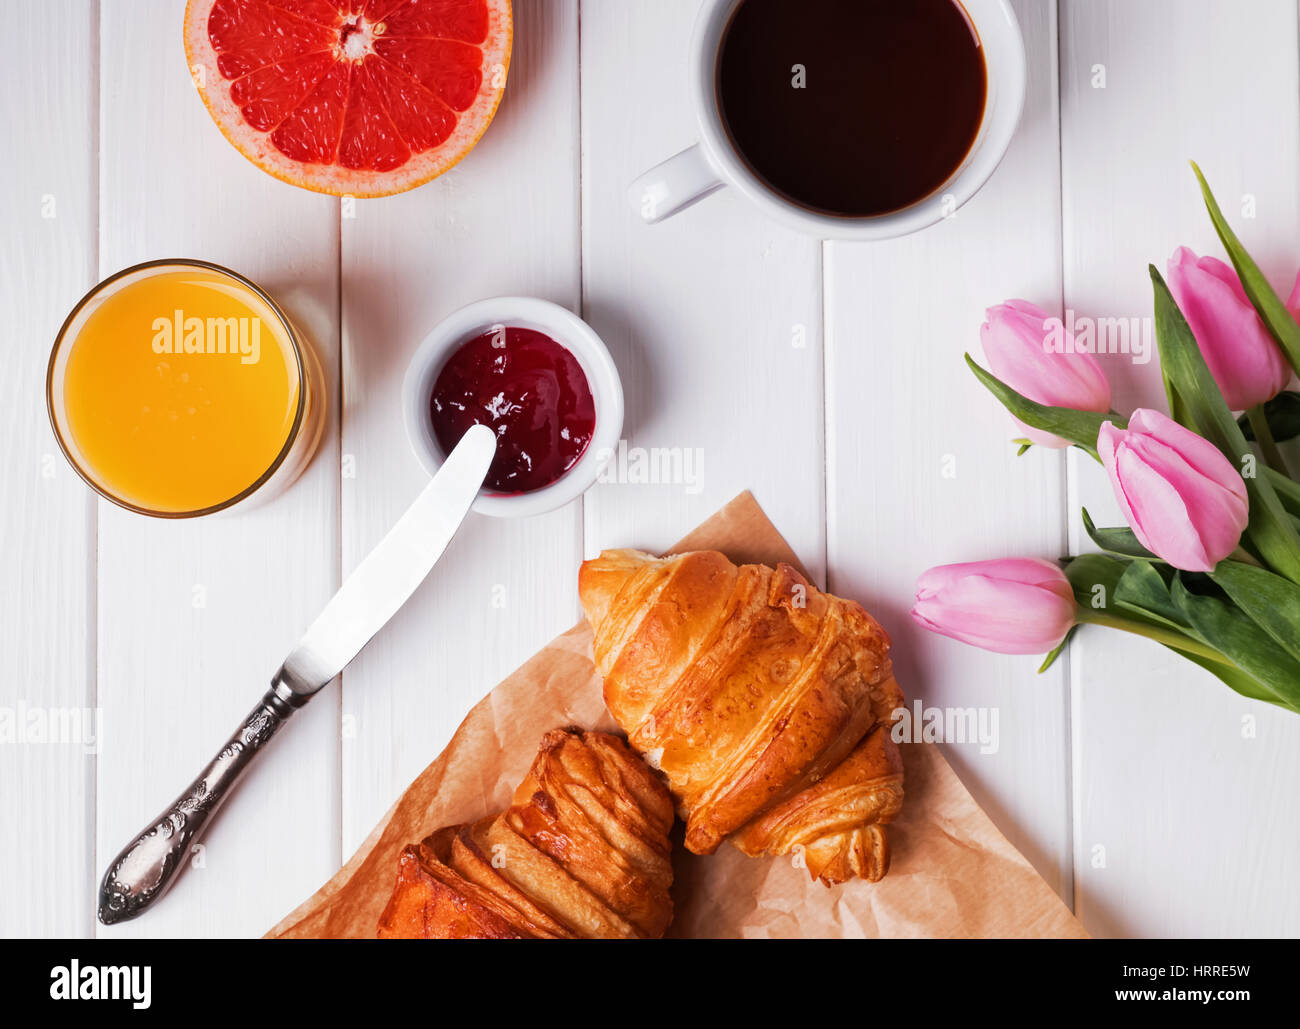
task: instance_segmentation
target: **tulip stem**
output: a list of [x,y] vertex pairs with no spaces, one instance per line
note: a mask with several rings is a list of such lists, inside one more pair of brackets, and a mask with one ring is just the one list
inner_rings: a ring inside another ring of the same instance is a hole
[[1076,614],[1078,622],[1099,625],[1117,629],[1145,637],[1180,651],[1197,655],[1220,664],[1236,668],[1235,664],[1217,650],[1174,630],[1170,630],[1142,622],[1134,621],[1098,611],[1081,605]]
[[1246,414],[1262,456],[1267,466],[1290,478],[1290,472],[1274,438],[1262,405],[1258,405],[1247,410]]

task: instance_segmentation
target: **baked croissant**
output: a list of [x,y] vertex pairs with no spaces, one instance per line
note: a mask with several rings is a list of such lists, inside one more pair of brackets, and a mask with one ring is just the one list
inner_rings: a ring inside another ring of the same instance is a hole
[[396,887],[378,925],[379,938],[656,938],[662,936],[672,917],[669,831],[673,822],[672,801],[660,779],[615,735],[571,729],[547,732],[532,767],[506,811],[472,824],[447,827],[402,851]]
[[884,825],[899,812],[903,795],[901,758],[889,734],[893,713],[904,701],[892,674],[887,633],[860,605],[820,592],[791,566],[735,565],[721,553],[703,550],[660,560],[635,550],[610,550],[580,567],[580,598],[595,634],[595,661],[604,679],[605,703],[636,749],[666,776],[686,825],[685,846],[696,854],[711,854],[726,837],[747,855],[800,854],[812,876],[829,885],[857,877],[878,881],[888,870],[889,850]]

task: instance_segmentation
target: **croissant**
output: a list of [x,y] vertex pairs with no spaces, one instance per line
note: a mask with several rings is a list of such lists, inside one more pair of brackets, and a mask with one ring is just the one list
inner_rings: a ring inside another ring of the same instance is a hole
[[379,938],[485,939],[510,938],[656,938],[662,936],[672,917],[669,831],[673,822],[673,804],[664,783],[616,735],[570,729],[547,732],[532,766],[507,811],[471,824],[447,827],[404,849],[400,857],[396,886],[377,928]]
[[888,728],[904,697],[893,677],[887,633],[860,605],[819,591],[791,566],[735,565],[721,553],[703,550],[660,560],[635,550],[610,550],[580,567],[580,599],[594,631],[596,664],[603,677],[605,703],[634,748],[665,775],[686,825],[685,844],[695,854],[712,854],[726,837],[746,855],[798,855],[813,876],[828,885],[859,877],[876,882],[888,871],[889,849],[884,826],[900,811],[903,795],[901,758]]

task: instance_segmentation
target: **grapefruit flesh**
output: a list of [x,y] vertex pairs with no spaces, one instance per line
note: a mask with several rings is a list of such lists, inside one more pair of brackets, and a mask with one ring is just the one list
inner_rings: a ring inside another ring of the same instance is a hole
[[191,72],[212,116],[228,139],[253,163],[284,181],[320,192],[358,196],[384,196],[417,186],[451,168],[475,145],[496,112],[505,84],[513,36],[510,0],[188,0],[184,39]]

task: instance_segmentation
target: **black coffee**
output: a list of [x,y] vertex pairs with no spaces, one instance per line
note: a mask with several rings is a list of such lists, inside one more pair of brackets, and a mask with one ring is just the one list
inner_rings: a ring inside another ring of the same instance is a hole
[[717,67],[717,90],[723,121],[739,154],[768,186],[799,205],[824,213],[856,217],[881,214],[905,207],[937,190],[964,160],[978,132],[986,98],[986,72],[978,36],[956,0],[742,0],[725,32]]

